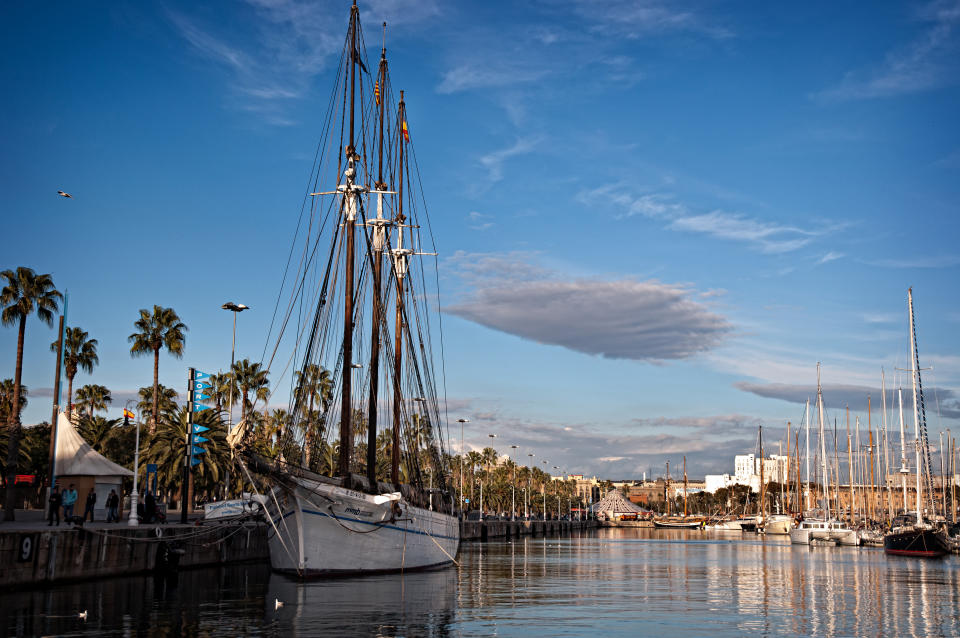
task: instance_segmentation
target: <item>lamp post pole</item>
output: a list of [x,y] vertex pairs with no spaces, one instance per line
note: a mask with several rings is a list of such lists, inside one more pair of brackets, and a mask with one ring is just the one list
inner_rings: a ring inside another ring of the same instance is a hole
[[[139,521],[137,513],[138,499],[138,492],[139,436],[139,418],[135,419],[135,457],[134,466],[133,489],[131,494],[130,509],[128,520],[128,526],[139,526]],[[133,400],[131,399],[126,402],[125,409]]]
[[[545,481],[542,489],[543,505],[543,520],[546,521],[547,519],[547,514],[546,491],[546,484]],[[548,460],[544,459],[542,462],[544,466],[544,474],[550,476],[547,472],[548,464]]]
[[[229,373],[232,376],[235,360],[235,349],[236,327],[237,314],[249,308],[249,307],[243,304],[237,304],[231,301],[223,304],[221,308],[233,312],[233,324],[231,354],[231,361]],[[228,435],[232,430],[232,407],[234,384],[235,379],[230,381],[230,391],[228,401]],[[225,470],[224,493],[224,497],[229,499],[230,469],[230,464]],[[231,465],[232,463],[232,448],[231,450]]]
[[[557,519],[560,520],[560,495],[559,484],[556,484],[557,506]],[[560,469],[557,465],[552,468],[559,471]],[[562,476],[564,472],[559,472],[559,475]]]
[[[530,514],[528,504],[528,496],[530,485],[530,476],[531,472],[528,471],[527,478],[527,484],[525,488],[524,494],[525,516],[526,520],[530,520]],[[533,462],[532,458],[536,455],[530,452],[528,455],[529,459],[528,464],[528,470],[530,470]]]
[[463,517],[464,493],[464,462],[465,458],[464,435],[464,424],[469,422],[469,419],[462,418],[457,420],[461,426],[460,466],[460,496],[459,507],[461,520]]
[[[515,521],[516,512],[515,495],[515,480],[516,478],[515,474],[516,464],[515,458],[513,461],[511,483],[511,491],[512,495],[511,506],[511,521]],[[515,445],[511,445],[511,449],[514,450],[514,457],[519,446]]]

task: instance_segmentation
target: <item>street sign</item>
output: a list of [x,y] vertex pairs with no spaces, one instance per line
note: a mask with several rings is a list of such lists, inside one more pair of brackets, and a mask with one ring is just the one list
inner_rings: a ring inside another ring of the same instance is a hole
[[193,412],[200,412],[204,410],[211,409],[211,406],[209,406],[197,403],[194,403],[193,408]]
[[194,374],[194,381],[200,381],[204,379],[206,379],[210,377],[210,373],[205,373],[195,369]]
[[209,430],[209,428],[205,426],[198,425],[194,424],[196,425],[193,425],[193,434],[198,434]]

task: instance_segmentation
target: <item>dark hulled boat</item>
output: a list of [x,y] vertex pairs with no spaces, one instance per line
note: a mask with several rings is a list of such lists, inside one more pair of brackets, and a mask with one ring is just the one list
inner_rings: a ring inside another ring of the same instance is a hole
[[936,558],[946,555],[950,551],[944,531],[925,525],[917,525],[915,515],[910,514],[899,516],[895,519],[893,531],[884,536],[884,549],[886,554],[918,557]]

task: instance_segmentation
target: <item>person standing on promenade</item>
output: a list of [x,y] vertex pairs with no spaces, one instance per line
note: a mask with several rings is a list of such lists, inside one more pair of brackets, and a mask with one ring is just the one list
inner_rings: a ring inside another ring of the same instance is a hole
[[94,522],[94,512],[97,496],[94,487],[91,486],[86,497],[85,510],[83,517],[84,522],[86,522],[89,513],[90,522]]
[[54,485],[51,491],[48,501],[49,505],[48,526],[52,526],[54,518],[56,518],[57,527],[60,525],[60,510],[62,499],[58,486]]
[[107,515],[106,522],[119,522],[118,508],[119,502],[119,498],[115,491],[112,489],[106,500]]
[[74,506],[77,500],[78,496],[73,483],[71,483],[62,495],[62,500],[64,519],[67,523],[74,514]]
[[148,491],[145,498],[144,509],[144,514],[145,522],[149,524],[153,523],[156,513],[156,501],[151,491]]

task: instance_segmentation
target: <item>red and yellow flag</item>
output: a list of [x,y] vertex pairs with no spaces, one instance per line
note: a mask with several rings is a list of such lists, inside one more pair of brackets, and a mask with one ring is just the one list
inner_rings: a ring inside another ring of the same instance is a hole
[[378,79],[375,83],[374,93],[375,95],[375,100],[377,105],[380,105],[380,91],[379,82]]
[[402,124],[402,130],[404,138],[406,142],[409,142],[410,140],[407,124],[405,120],[404,120]]
[[130,411],[125,408],[123,410],[123,417],[132,419],[135,418],[135,414],[131,411]]

